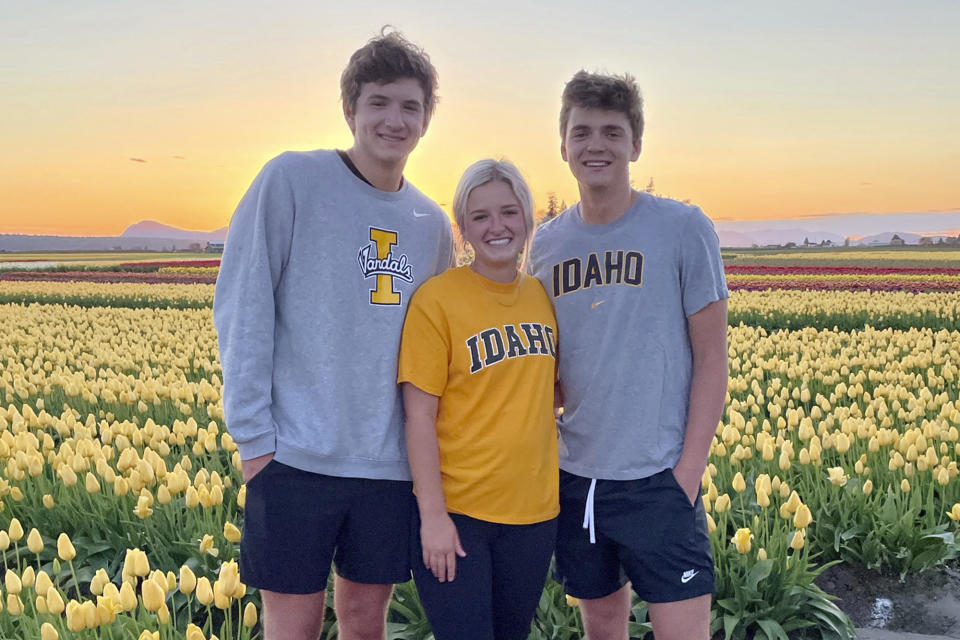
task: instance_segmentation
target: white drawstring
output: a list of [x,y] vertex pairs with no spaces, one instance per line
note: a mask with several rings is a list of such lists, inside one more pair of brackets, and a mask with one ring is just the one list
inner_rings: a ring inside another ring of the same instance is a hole
[[595,544],[594,507],[594,496],[597,480],[593,478],[590,485],[586,500],[583,523],[582,527],[589,530],[590,543]]

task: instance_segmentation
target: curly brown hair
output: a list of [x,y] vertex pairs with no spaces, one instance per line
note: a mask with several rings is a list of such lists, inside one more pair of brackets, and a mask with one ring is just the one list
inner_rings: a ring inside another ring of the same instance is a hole
[[590,73],[582,69],[566,84],[562,96],[562,105],[560,115],[560,129],[561,137],[565,137],[570,111],[574,107],[602,109],[620,112],[626,115],[632,128],[632,139],[634,143],[641,139],[644,126],[642,98],[634,78],[628,74],[618,76]]
[[408,40],[400,33],[385,26],[379,36],[373,38],[362,47],[353,53],[341,76],[341,97],[344,109],[351,111],[355,109],[362,87],[365,83],[388,84],[403,79],[411,78],[416,80],[423,90],[425,120],[432,116],[437,100],[437,72],[425,51]]

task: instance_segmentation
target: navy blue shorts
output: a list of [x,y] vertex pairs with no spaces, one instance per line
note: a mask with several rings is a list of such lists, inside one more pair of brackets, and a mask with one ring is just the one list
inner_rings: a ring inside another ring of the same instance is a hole
[[414,501],[411,482],[334,477],[300,470],[273,460],[247,483],[243,536],[240,545],[240,575],[245,584],[274,592],[296,594],[313,593],[326,589],[331,562],[335,565],[337,574],[354,582],[370,584],[387,584],[404,582],[410,579],[409,557],[411,510]]
[[450,514],[467,557],[457,559],[455,580],[441,583],[424,565],[419,530],[419,515],[415,512],[411,561],[416,586],[436,640],[524,640],[529,636],[532,621],[544,587],[556,536],[557,518],[538,523],[522,525],[501,524],[479,520],[460,514]]
[[560,471],[560,497],[561,507],[556,555],[556,578],[571,596],[588,599],[604,597],[616,591],[629,580],[639,597],[648,602],[674,602],[712,593],[714,588],[714,566],[704,510],[700,497],[693,506],[673,475],[672,470],[668,469],[648,478],[627,481],[597,480],[594,495],[593,514],[596,543],[591,544],[589,530],[582,527],[591,479]]

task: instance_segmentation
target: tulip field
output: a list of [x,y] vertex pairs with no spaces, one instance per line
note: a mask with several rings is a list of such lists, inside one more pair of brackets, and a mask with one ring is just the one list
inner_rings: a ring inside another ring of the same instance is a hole
[[[0,639],[260,639],[260,597],[240,581],[237,564],[245,497],[237,449],[223,420],[221,374],[211,308],[217,261],[176,259],[123,261],[109,256],[81,267],[0,270],[0,572]],[[717,587],[712,610],[712,630],[721,638],[853,638],[853,624],[813,580],[831,563],[842,562],[901,577],[952,562],[960,555],[960,396],[960,252],[939,251],[931,267],[917,263],[933,252],[913,251],[906,266],[896,262],[905,252],[872,253],[869,267],[843,257],[830,264],[735,262],[729,265],[730,303],[728,400],[701,484],[717,567]],[[582,638],[579,610],[551,579],[545,588],[530,639]],[[412,584],[397,586],[389,614],[389,638],[432,638]],[[630,634],[639,638],[648,628],[645,603],[636,601]],[[329,605],[323,637],[336,638],[336,621]]]

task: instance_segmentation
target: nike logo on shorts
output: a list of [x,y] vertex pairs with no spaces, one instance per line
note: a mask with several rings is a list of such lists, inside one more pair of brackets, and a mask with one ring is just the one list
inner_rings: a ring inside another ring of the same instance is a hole
[[684,572],[681,577],[681,581],[684,585],[694,578],[699,572],[692,569]]
[[591,309],[594,309],[605,302],[605,300],[601,300],[599,301],[593,302],[591,305]]
[[412,214],[416,217],[420,217],[429,216],[430,214],[429,212],[425,213],[421,213],[414,209]]

